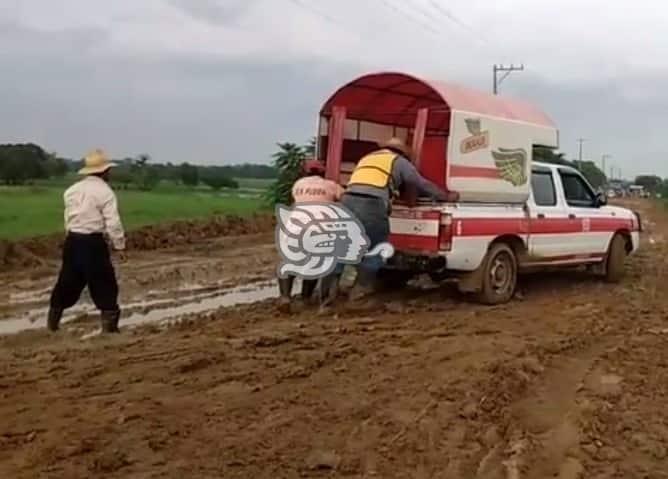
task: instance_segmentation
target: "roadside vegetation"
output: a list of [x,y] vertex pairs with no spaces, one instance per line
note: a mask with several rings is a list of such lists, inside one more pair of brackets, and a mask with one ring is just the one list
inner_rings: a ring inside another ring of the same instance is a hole
[[[202,166],[185,163],[179,165],[154,163],[148,155],[115,160],[116,166],[112,173],[112,182],[116,191],[124,224],[128,230],[147,225],[187,219],[202,219],[213,215],[234,214],[245,215],[267,208],[265,193],[277,176],[274,168],[269,165],[250,164],[227,166]],[[65,189],[80,178],[76,173],[82,162],[58,157],[56,153],[48,153],[36,144],[0,145],[0,239],[18,239],[60,232],[64,225],[62,195]]]
[[[209,166],[195,165],[185,162],[177,165],[156,163],[146,154],[117,160],[112,176],[124,222],[128,230],[147,225],[185,219],[203,219],[212,215],[237,214],[242,215],[264,210],[270,212],[276,204],[291,204],[291,186],[300,175],[302,162],[315,154],[315,137],[305,144],[279,143],[277,150],[272,156],[272,164],[248,164],[225,166]],[[64,159],[33,144],[0,145],[0,239],[17,239],[60,232],[63,227],[62,192],[78,178],[76,171],[81,167],[81,160]],[[570,165],[579,169],[595,188],[603,187],[607,180],[605,174],[592,162],[572,162],[548,149],[537,149],[533,154],[541,161]],[[639,176],[634,180],[652,194],[659,194],[668,201],[668,181],[656,176]]]

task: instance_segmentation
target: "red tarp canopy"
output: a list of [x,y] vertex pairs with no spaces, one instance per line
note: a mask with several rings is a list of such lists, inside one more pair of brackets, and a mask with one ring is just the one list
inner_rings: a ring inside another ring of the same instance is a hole
[[530,104],[442,82],[427,81],[408,74],[392,72],[383,72],[363,76],[345,85],[335,92],[324,105],[321,111],[321,116],[330,117],[333,106],[344,106],[347,111],[347,118],[410,128],[414,127],[416,114],[419,108],[430,107],[428,130],[445,132],[449,131],[450,111],[461,111],[509,120],[520,121],[547,127],[554,128],[554,123],[541,111]]

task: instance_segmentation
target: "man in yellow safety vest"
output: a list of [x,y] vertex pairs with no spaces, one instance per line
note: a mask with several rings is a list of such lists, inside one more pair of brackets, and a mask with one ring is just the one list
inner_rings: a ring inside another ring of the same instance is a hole
[[[369,250],[379,243],[388,241],[390,231],[389,220],[392,199],[402,191],[424,197],[429,197],[438,201],[446,200],[446,192],[420,174],[412,163],[413,155],[411,148],[398,138],[393,138],[380,144],[380,149],[372,152],[360,159],[353,172],[341,201],[361,222],[370,241]],[[376,275],[383,265],[383,260],[378,256],[365,258],[359,266],[358,280],[356,285],[357,293],[352,296],[362,296],[372,289]]]

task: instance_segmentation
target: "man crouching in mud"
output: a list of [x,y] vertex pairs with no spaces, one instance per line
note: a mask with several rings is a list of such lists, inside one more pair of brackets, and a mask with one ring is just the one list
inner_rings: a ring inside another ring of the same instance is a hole
[[102,150],[95,150],[86,156],[84,167],[79,172],[84,178],[70,187],[64,194],[65,212],[65,227],[67,234],[64,245],[61,268],[57,282],[51,294],[47,325],[49,331],[57,331],[64,311],[77,303],[83,290],[87,285],[91,297],[95,305],[101,312],[102,332],[107,333],[117,333],[120,314],[118,302],[118,286],[108,247],[104,237],[105,231],[110,239],[115,250],[122,252],[125,248],[125,235],[118,211],[116,197],[109,184],[110,169],[113,165]]
[[[303,170],[306,175],[295,182],[292,189],[292,197],[295,204],[311,202],[326,203],[331,203],[338,202],[345,191],[340,185],[333,181],[325,179],[326,170],[323,164],[317,160],[313,160],[304,161]],[[291,298],[294,276],[278,279],[280,294],[280,301],[279,308],[281,312],[286,313],[291,312]],[[302,282],[302,290],[301,294],[302,300],[309,302],[312,297],[319,280],[308,280],[304,279]],[[321,295],[329,293],[326,291],[321,291]]]

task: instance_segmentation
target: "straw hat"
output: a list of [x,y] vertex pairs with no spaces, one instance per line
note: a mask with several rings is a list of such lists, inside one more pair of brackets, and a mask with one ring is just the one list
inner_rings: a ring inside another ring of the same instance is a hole
[[389,149],[402,154],[410,160],[412,159],[413,155],[412,148],[399,138],[394,137],[386,141],[379,143],[379,147]]
[[88,175],[102,173],[114,166],[105,153],[105,152],[100,149],[96,149],[87,154],[84,160],[84,167],[78,171],[80,175]]

